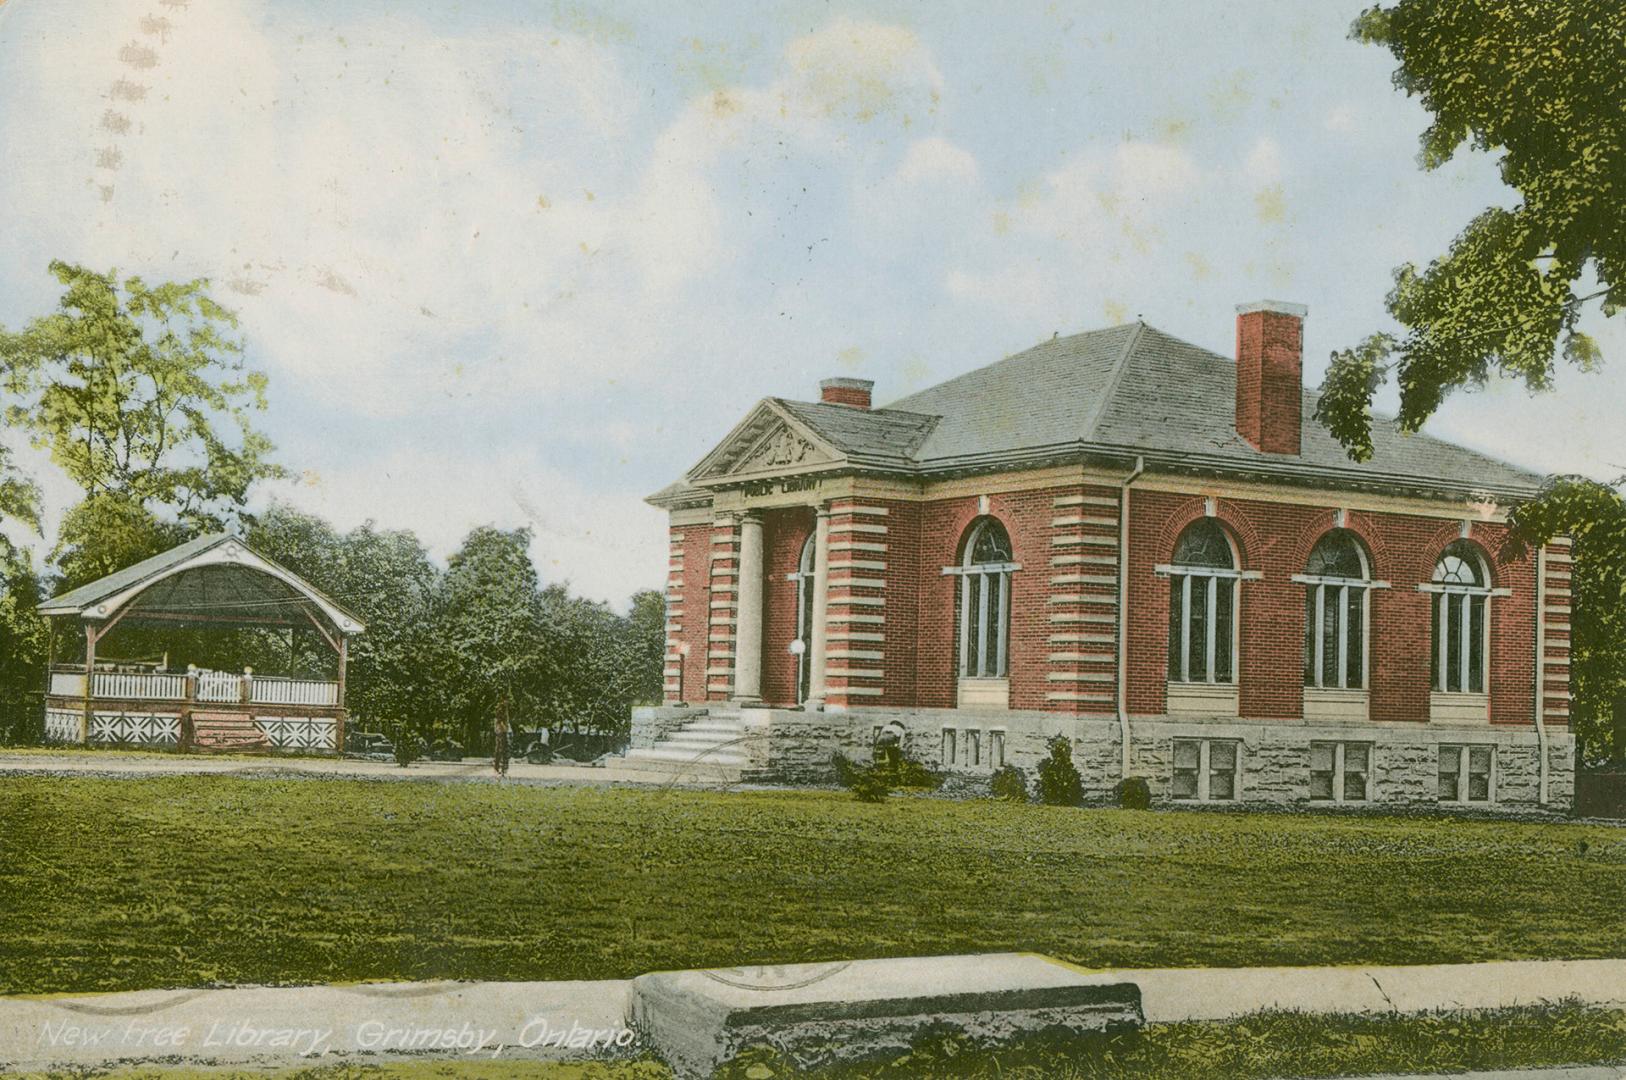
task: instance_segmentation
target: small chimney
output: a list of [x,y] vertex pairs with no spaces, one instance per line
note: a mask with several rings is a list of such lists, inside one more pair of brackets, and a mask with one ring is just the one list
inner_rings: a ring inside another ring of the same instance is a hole
[[821,401],[825,403],[844,405],[867,410],[871,408],[873,381],[846,377],[826,378],[820,382]]
[[1259,450],[1268,453],[1298,455],[1301,451],[1302,409],[1302,325],[1308,309],[1302,305],[1269,300],[1237,306],[1236,328],[1236,378],[1235,425],[1239,434]]

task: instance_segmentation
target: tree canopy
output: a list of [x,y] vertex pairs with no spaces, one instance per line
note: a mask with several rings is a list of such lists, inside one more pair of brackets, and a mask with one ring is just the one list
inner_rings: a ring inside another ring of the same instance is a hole
[[272,443],[252,426],[251,416],[266,407],[266,376],[244,364],[235,315],[210,297],[206,279],[149,285],[140,277],[97,272],[57,260],[49,268],[64,290],[55,311],[12,333],[0,327],[0,373],[8,396],[7,423],[27,431],[85,495],[59,540],[57,552],[71,577],[94,577],[105,560],[86,549],[88,535],[116,534],[119,557],[161,549],[173,541],[175,530],[214,528],[240,514],[254,482],[283,474],[270,459]]
[[1601,363],[1599,347],[1577,325],[1589,301],[1598,301],[1605,316],[1616,315],[1622,304],[1617,286],[1626,252],[1626,5],[1583,0],[1401,0],[1364,11],[1352,28],[1354,38],[1390,49],[1398,62],[1394,85],[1420,101],[1433,118],[1422,136],[1419,163],[1425,170],[1440,167],[1465,145],[1498,155],[1501,177],[1519,196],[1515,206],[1488,208],[1468,222],[1448,250],[1421,269],[1409,263],[1397,268],[1386,306],[1404,332],[1376,334],[1333,356],[1316,413],[1357,461],[1371,457],[1372,396],[1391,374],[1399,384],[1401,429],[1417,431],[1454,388],[1481,384],[1494,373],[1520,378],[1534,390],[1550,386],[1558,357],[1585,368]]

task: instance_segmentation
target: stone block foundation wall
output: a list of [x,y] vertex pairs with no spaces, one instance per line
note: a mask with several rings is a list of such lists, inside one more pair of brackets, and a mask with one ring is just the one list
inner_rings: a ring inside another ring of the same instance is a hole
[[[1538,811],[1538,741],[1534,729],[1495,725],[1394,725],[1150,718],[1140,717],[1131,722],[1132,773],[1146,778],[1156,804],[1187,805],[1172,797],[1174,746],[1176,739],[1223,740],[1237,744],[1237,799],[1189,804],[1319,808],[1332,806],[1406,809]],[[994,772],[991,734],[1003,734],[1003,761],[1025,770],[1031,781],[1055,734],[1070,738],[1088,802],[1114,802],[1121,771],[1120,730],[1117,721],[1028,710],[871,709],[827,713],[764,709],[758,714],[765,723],[765,777],[784,782],[828,782],[832,777],[831,754],[838,751],[854,761],[869,761],[876,733],[893,722],[904,727],[904,753],[951,776],[954,790],[974,790]],[[1369,799],[1342,803],[1310,799],[1311,742],[1359,743],[1370,746]],[[1492,801],[1442,804],[1438,797],[1439,746],[1493,746]],[[1566,812],[1573,802],[1573,741],[1562,727],[1549,733],[1549,811]],[[942,763],[943,730],[954,729],[959,764]],[[963,761],[968,733],[975,733],[981,761],[976,766]]]

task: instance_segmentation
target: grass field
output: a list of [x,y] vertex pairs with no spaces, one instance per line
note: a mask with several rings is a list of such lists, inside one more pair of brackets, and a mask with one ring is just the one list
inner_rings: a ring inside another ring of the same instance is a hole
[[1421,962],[1626,956],[1626,830],[1604,826],[1441,819],[1104,811],[915,798],[863,805],[844,793],[746,793],[185,776],[159,779],[15,778],[0,779],[0,988],[11,994],[237,983],[290,983],[441,978],[514,980],[625,977],[660,968],[1033,949],[1090,967]]
[[[1104,1080],[1111,1077],[1163,1080],[1222,1077],[1234,1080],[1287,1076],[1316,1077],[1411,1071],[1447,1072],[1626,1061],[1626,1012],[1549,1005],[1475,1013],[1442,1013],[1411,1017],[1310,1017],[1288,1013],[1262,1014],[1229,1023],[1192,1023],[1153,1026],[1132,1037],[1043,1047],[1017,1046],[991,1053],[965,1049],[950,1040],[924,1038],[904,1057],[814,1074],[822,1080],[878,1080],[908,1077],[958,1077],[967,1080]],[[266,1073],[230,1070],[132,1068],[35,1074],[33,1080],[255,1080],[267,1076],[282,1080],[668,1080],[672,1073],[652,1059],[570,1065],[504,1059],[478,1061],[443,1059],[387,1065],[345,1063]],[[749,1051],[719,1073],[726,1080],[776,1080],[804,1075],[772,1055]]]

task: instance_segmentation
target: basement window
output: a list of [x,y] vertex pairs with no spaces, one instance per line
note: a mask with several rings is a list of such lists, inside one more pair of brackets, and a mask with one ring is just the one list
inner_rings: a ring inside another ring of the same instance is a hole
[[1311,742],[1310,747],[1310,799],[1318,801],[1347,802],[1364,802],[1370,799],[1370,772],[1372,748],[1370,743],[1348,742]]
[[1440,744],[1439,749],[1439,778],[1438,797],[1440,802],[1457,803],[1489,803],[1493,801],[1494,747],[1489,745],[1466,745]]
[[1240,754],[1239,743],[1234,740],[1206,739],[1176,739],[1173,743],[1173,770],[1171,794],[1174,799],[1184,801],[1234,801],[1237,797],[1237,778]]

